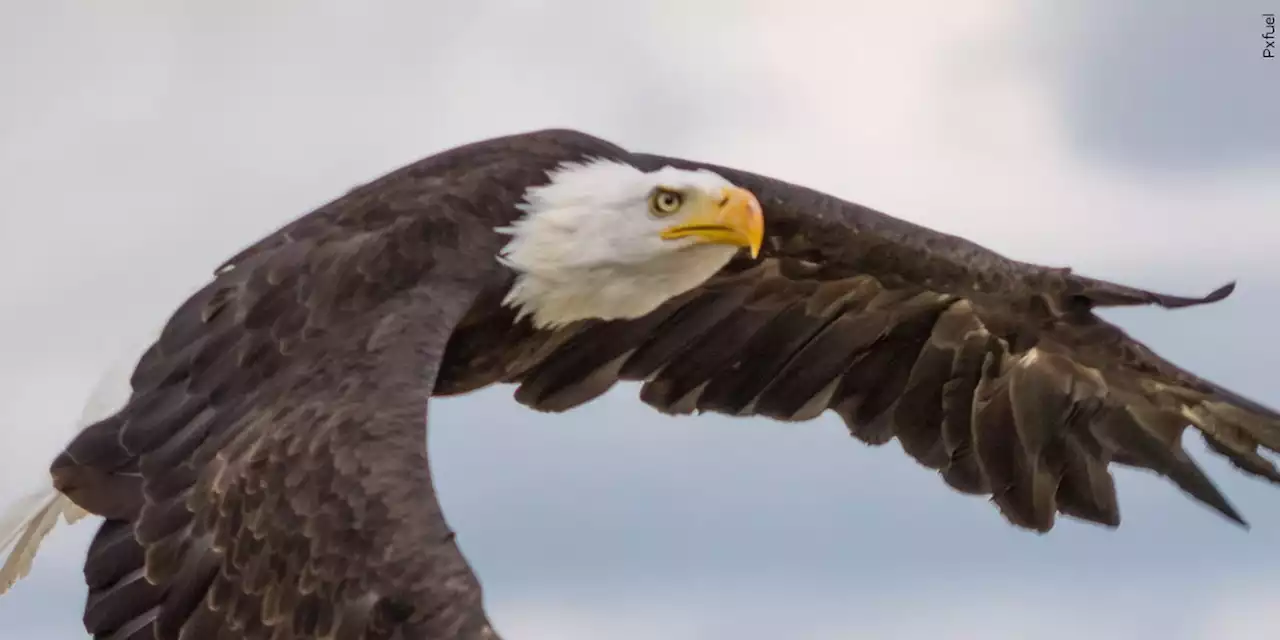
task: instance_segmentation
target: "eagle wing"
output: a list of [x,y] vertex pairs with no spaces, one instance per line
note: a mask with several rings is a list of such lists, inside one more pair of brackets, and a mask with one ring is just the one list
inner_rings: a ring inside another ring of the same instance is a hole
[[[417,637],[496,638],[482,611],[480,587],[456,545],[434,494],[424,447],[426,408],[436,369],[453,325],[465,312],[475,292],[469,281],[436,261],[453,257],[435,245],[414,247],[408,239],[448,233],[441,220],[432,228],[394,229],[351,237],[335,244],[295,243],[237,265],[183,305],[133,373],[134,398],[120,413],[85,430],[53,465],[55,486],[108,520],[90,548],[84,570],[91,592],[85,614],[86,627],[99,638],[377,638],[396,630],[414,629]],[[415,282],[405,278],[425,271],[429,276]]]
[[83,621],[94,637],[115,640],[237,640],[443,638],[498,639],[482,608],[480,585],[454,540],[433,489],[426,448],[427,408],[453,331],[483,292],[501,287],[509,276],[494,258],[502,240],[493,227],[509,223],[525,190],[566,159],[618,152],[616,147],[586,135],[554,130],[480,141],[441,152],[370,181],[269,234],[220,266],[211,282],[180,305],[132,372],[132,395],[121,411],[84,429],[52,464],[53,484],[75,504],[106,519],[91,545],[83,568],[89,592]]
[[90,592],[83,619],[96,638],[184,640],[318,638],[498,638],[482,611],[480,586],[454,541],[433,489],[425,446],[426,409],[442,354],[453,328],[497,269],[481,214],[459,209],[460,198],[428,180],[405,175],[353,194],[239,256],[177,310],[133,371],[131,400],[120,412],[81,431],[52,465],[54,485],[78,504],[108,519],[91,545],[84,569]]
[[962,492],[990,495],[1004,516],[1017,526],[1047,532],[1058,512],[1113,527],[1121,521],[1110,463],[1144,467],[1166,476],[1188,494],[1241,524],[1242,518],[1179,443],[1188,425],[1200,432],[1211,447],[1244,471],[1280,483],[1280,473],[1261,451],[1280,451],[1280,414],[1178,368],[1094,313],[1098,306],[1149,304],[1178,307],[1217,301],[1230,293],[1230,285],[1200,299],[1171,296],[1077,276],[1071,272],[1012,261],[964,239],[942,234],[818,192],[741,171],[669,158],[638,156],[637,165],[710,168],[756,193],[765,211],[767,239],[761,262],[737,261],[704,286],[675,299],[647,317],[623,323],[581,323],[556,332],[533,335],[519,357],[497,374],[518,385],[516,399],[539,410],[562,411],[598,396],[619,380],[642,381],[641,399],[662,412],[679,414],[706,411],[791,421],[812,419],[829,410],[841,416],[854,437],[875,446],[896,439],[908,454]]

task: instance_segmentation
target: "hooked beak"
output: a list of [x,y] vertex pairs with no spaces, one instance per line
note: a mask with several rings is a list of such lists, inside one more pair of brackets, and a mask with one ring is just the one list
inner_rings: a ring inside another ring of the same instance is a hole
[[761,206],[753,193],[740,187],[732,186],[724,189],[720,200],[709,204],[686,218],[683,222],[663,230],[661,237],[668,240],[689,237],[696,238],[700,243],[733,245],[749,248],[752,259],[757,257],[763,241],[764,221]]

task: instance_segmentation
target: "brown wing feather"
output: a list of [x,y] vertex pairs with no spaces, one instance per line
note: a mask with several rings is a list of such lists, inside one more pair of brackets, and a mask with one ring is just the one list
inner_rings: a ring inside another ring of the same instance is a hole
[[[222,275],[177,316],[137,368],[134,399],[120,414],[115,447],[104,447],[98,439],[77,439],[53,466],[55,483],[73,498],[91,504],[93,494],[108,492],[110,483],[81,484],[76,473],[88,459],[101,466],[106,455],[137,461],[143,483],[141,501],[104,526],[89,553],[85,571],[92,590],[84,622],[97,637],[155,633],[155,638],[288,637],[374,638],[401,626],[438,637],[493,637],[481,608],[479,586],[459,552],[440,513],[427,470],[423,420],[434,372],[452,326],[465,312],[476,289],[468,278],[435,262],[454,253],[395,245],[410,237],[427,238],[449,221],[442,218],[408,236],[398,227],[330,245],[301,242],[253,258]],[[252,321],[262,305],[274,306],[269,323]]]
[[509,139],[495,139],[446,152],[377,179],[272,234],[223,265],[212,282],[181,305],[133,372],[133,397],[119,413],[84,430],[53,464],[54,485],[91,512],[108,517],[86,556],[86,627],[96,638],[178,640],[325,638],[360,640],[387,638],[497,638],[483,611],[479,584],[456,545],[433,492],[425,447],[425,411],[448,340],[478,295],[501,286],[507,276],[493,258],[501,240],[492,227],[509,223],[526,188],[563,160],[612,150],[593,138],[559,131]]
[[867,275],[824,281],[773,258],[722,277],[674,301],[652,317],[628,323],[585,324],[533,367],[512,377],[518,401],[540,410],[564,410],[602,394],[617,380],[642,380],[641,399],[667,414],[710,411],[791,421],[812,419],[828,409],[841,416],[854,436],[875,446],[897,438],[907,453],[961,491],[991,495],[1001,512],[1016,526],[1049,531],[1058,512],[1110,526],[1120,523],[1115,488],[1108,466],[1112,461],[1152,469],[1168,477],[1187,493],[1238,522],[1240,516],[1179,445],[1181,433],[1190,423],[1245,470],[1276,479],[1274,467],[1256,451],[1280,433],[1280,416],[1235,403],[1212,387],[1162,361],[1098,317],[1044,318],[1039,325],[960,296],[904,285],[890,287]]
[[[650,315],[630,322],[582,323],[554,332],[535,332],[501,314],[468,328],[452,347],[451,372],[436,392],[453,394],[495,380],[518,383],[516,399],[539,410],[562,411],[593,399],[621,380],[642,380],[641,399],[665,413],[711,411],[792,421],[811,419],[830,409],[842,417],[854,437],[876,446],[897,438],[906,452],[961,492],[990,495],[1007,518],[1017,525],[1043,531],[1052,528],[1056,512],[1115,527],[1120,519],[1110,463],[1148,468],[1165,475],[1188,494],[1240,523],[1242,519],[1181,446],[1181,435],[1189,425],[1201,432],[1213,449],[1250,474],[1280,481],[1273,463],[1259,450],[1280,451],[1280,414],[1174,366],[1093,313],[1096,307],[1148,304],[1176,308],[1216,302],[1232,292],[1232,284],[1199,298],[1162,294],[1076,275],[1072,271],[1013,261],[963,238],[943,234],[812,190],[730,168],[656,156],[634,155],[630,159],[643,168],[670,166],[711,169],[756,193],[765,211],[767,234],[762,263],[737,261],[705,286],[675,299]],[[477,356],[473,344],[512,344],[518,356],[494,360]]]
[[1229,284],[1200,299],[1162,294],[1079,276],[1068,270],[1013,261],[964,239],[936,232],[806,188],[728,168],[665,157],[638,155],[631,158],[641,167],[709,168],[756,192],[766,212],[767,238],[761,264],[737,262],[704,287],[680,297],[648,317],[625,323],[584,323],[549,335],[518,329],[495,330],[537,357],[488,367],[488,374],[518,384],[517,400],[540,410],[564,410],[598,396],[618,380],[642,380],[641,399],[666,413],[713,411],[734,415],[759,415],[781,420],[808,420],[830,409],[842,417],[853,435],[872,445],[898,439],[907,453],[963,492],[991,495],[1003,514],[1018,526],[1048,531],[1057,512],[1112,526],[1120,522],[1114,482],[1107,468],[1113,462],[1152,469],[1166,476],[1191,496],[1241,523],[1242,519],[1180,445],[1181,433],[1191,425],[1242,471],[1280,481],[1274,466],[1259,450],[1280,451],[1280,414],[1173,366],[1092,312],[1095,307],[1146,304],[1175,308],[1220,301],[1233,290]]

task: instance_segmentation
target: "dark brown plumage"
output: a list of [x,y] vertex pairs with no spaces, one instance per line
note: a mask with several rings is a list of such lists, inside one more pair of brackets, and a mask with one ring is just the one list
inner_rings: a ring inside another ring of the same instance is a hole
[[[85,429],[52,465],[55,484],[79,505],[106,518],[85,559],[86,627],[96,638],[176,640],[331,638],[340,640],[498,638],[483,610],[480,589],[439,509],[428,470],[424,420],[428,397],[458,394],[498,383],[514,383],[516,400],[539,411],[564,411],[595,398],[619,380],[642,380],[641,400],[665,413],[704,411],[806,421],[830,409],[842,417],[855,437],[872,445],[898,439],[906,452],[962,492],[991,495],[1001,513],[1017,526],[1047,532],[1059,512],[1114,527],[1120,520],[1110,463],[1155,469],[1196,499],[1237,521],[1242,519],[1178,444],[1188,425],[1244,471],[1280,482],[1280,474],[1259,450],[1280,451],[1280,415],[1170,364],[1093,313],[1096,307],[1148,304],[1177,307],[1220,300],[1229,286],[1199,300],[1160,295],[1003,258],[983,248],[807,189],[739,171],[626,151],[601,140],[571,131],[544,131],[475,143],[436,155],[377,179],[293,222],[231,259],[208,285],[179,308],[133,372],[133,397],[119,413]],[[615,158],[644,169],[708,167],[756,194],[765,211],[767,242],[758,261],[742,255],[710,281],[636,320],[580,322],[557,330],[537,330],[500,304],[513,274],[493,259],[503,240],[492,230],[517,218],[516,203],[558,163],[589,156]]]

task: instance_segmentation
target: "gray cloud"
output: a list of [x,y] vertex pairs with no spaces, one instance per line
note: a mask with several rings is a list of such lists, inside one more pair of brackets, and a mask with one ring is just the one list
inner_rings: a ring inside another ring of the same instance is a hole
[[1199,1],[1195,0],[1086,0],[1072,3],[1040,1],[1022,4],[1019,24],[1014,32],[1023,38],[1025,66],[1040,78],[1059,106],[1071,146],[1090,160],[1124,165],[1145,170],[1184,172],[1199,169],[1228,169],[1255,166],[1280,166],[1280,128],[1276,124],[1280,94],[1280,59],[1262,60],[1263,11],[1276,12],[1275,4],[1254,0]]

